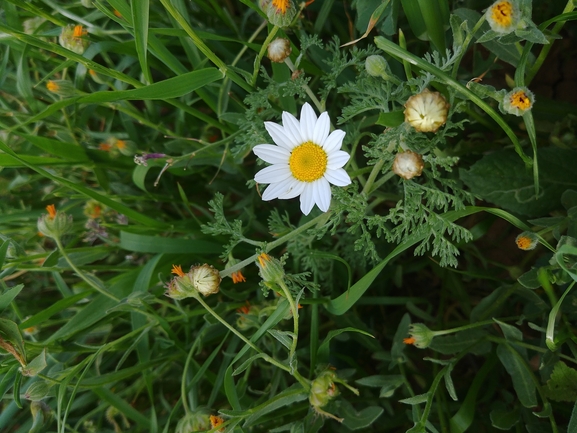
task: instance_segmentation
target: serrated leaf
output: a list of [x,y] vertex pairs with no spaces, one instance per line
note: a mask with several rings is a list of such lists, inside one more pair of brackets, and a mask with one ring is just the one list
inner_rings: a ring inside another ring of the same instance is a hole
[[471,166],[470,170],[460,170],[460,177],[473,193],[481,198],[509,211],[529,216],[541,216],[561,207],[561,196],[568,189],[577,185],[574,174],[574,163],[577,159],[577,151],[550,147],[538,150],[540,187],[539,196],[535,195],[533,174],[512,150],[501,150],[487,155]]
[[577,370],[568,367],[564,362],[560,361],[556,363],[550,378],[544,388],[545,395],[550,399],[556,401],[565,401],[572,402],[577,400]]

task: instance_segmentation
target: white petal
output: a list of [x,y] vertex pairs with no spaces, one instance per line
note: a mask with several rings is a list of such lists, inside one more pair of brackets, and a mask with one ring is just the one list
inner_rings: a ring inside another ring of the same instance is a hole
[[262,195],[262,199],[265,201],[269,201],[277,198],[286,192],[288,184],[286,181],[271,184],[267,187]]
[[324,152],[330,153],[341,148],[343,139],[346,134],[344,131],[336,129],[332,132],[325,141],[323,145]]
[[313,184],[309,183],[306,183],[303,192],[300,197],[300,208],[304,215],[308,215],[312,209],[314,205]]
[[300,124],[301,137],[305,141],[313,141],[314,130],[317,121],[317,117],[312,107],[306,102],[301,109]]
[[334,170],[330,170],[330,169],[325,172],[324,177],[327,181],[336,186],[342,187],[351,184],[351,180],[349,176],[345,170],[341,168]]
[[328,154],[327,169],[335,169],[343,167],[347,163],[350,158],[350,156],[347,152],[338,150]]
[[294,146],[291,141],[290,137],[286,135],[285,129],[281,126],[273,122],[264,122],[265,127],[273,139],[276,144],[290,151]]
[[290,199],[294,198],[298,196],[303,192],[307,182],[303,182],[296,179],[287,182],[287,188],[286,192],[281,195],[279,195],[278,199]]
[[320,209],[321,211],[325,212],[329,209],[331,200],[331,193],[330,186],[327,180],[322,178],[312,183],[313,189],[314,200]]
[[329,116],[327,112],[323,112],[319,117],[316,123],[313,134],[313,143],[317,144],[321,146],[324,142],[328,136],[330,129],[330,120]]
[[286,111],[282,113],[282,117],[283,125],[286,135],[290,138],[292,146],[291,148],[303,143],[306,141],[302,139],[300,131],[300,124],[298,120],[290,113]]
[[276,164],[265,168],[256,173],[254,180],[258,183],[262,183],[267,184],[280,182],[284,181],[292,176],[288,164],[283,165],[281,164]]
[[286,149],[282,147],[274,145],[266,144],[261,144],[263,145],[258,145],[253,148],[253,153],[261,159],[271,164],[287,164],[289,160],[290,156],[290,152]]

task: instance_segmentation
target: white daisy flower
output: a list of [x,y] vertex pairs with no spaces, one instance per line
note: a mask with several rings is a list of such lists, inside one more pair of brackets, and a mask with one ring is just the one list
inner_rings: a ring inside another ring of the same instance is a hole
[[327,112],[323,112],[318,118],[310,104],[306,103],[302,106],[300,121],[288,112],[282,112],[282,126],[272,122],[265,122],[265,127],[276,145],[261,144],[254,147],[253,151],[258,157],[272,165],[260,170],[255,176],[255,182],[269,184],[261,198],[266,201],[276,199],[291,199],[300,195],[300,207],[303,214],[308,215],[315,204],[325,213],[329,208],[331,199],[330,183],[337,186],[345,186],[351,184],[351,179],[343,168],[351,156],[340,149],[346,132],[339,130],[335,130],[329,134],[330,120]]

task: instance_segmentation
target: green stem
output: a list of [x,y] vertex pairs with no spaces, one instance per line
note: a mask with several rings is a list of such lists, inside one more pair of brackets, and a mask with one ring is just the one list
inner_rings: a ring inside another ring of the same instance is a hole
[[102,287],[98,286],[95,282],[87,277],[71,260],[67,254],[59,238],[54,238],[55,241],[60,252],[66,261],[69,265],[76,273],[76,274],[90,286],[100,293],[117,302],[120,302],[120,299],[115,296]]
[[461,53],[460,53],[458,61],[456,61],[453,67],[452,73],[452,77],[455,78],[457,77],[458,69],[460,65],[462,59],[471,41],[476,33],[480,28],[485,21],[485,17],[483,14],[479,20],[471,31],[464,40]]
[[[270,243],[266,244],[265,251],[266,253],[294,238],[310,228],[327,219],[332,211],[331,210],[316,217],[284,236]],[[254,262],[261,253],[257,253],[240,262],[235,265],[221,271],[220,272],[220,276],[224,278]]]
[[289,303],[290,307],[293,317],[293,332],[294,334],[292,343],[289,354],[289,365],[292,364],[292,361],[295,355],[296,350],[298,341],[299,322],[298,319],[298,309],[297,305],[284,281],[280,280],[278,283],[282,290]]
[[361,194],[364,196],[368,196],[369,193],[371,188],[375,181],[375,180],[384,164],[384,159],[380,159],[374,166],[370,174],[368,179],[365,184]]
[[[549,52],[553,45],[553,38],[550,43],[546,45],[544,45],[538,57],[535,62],[531,68],[528,72],[525,81],[527,87],[537,73],[544,62]],[[558,21],[555,25],[551,31],[551,33],[553,36],[558,34],[564,25],[566,21]],[[562,13],[562,14],[571,12],[575,9],[576,5],[573,0],[568,0],[568,1]]]
[[262,355],[264,360],[277,367],[290,373],[303,387],[303,388],[308,390],[311,387],[308,383],[296,370],[294,371],[289,367],[281,363],[259,349],[254,343],[249,340],[227,322],[210,307],[200,296],[195,297],[195,299],[216,319],[246,344],[258,353]]
[[276,34],[280,28],[278,26],[274,26],[262,45],[260,50],[256,58],[255,58],[253,75],[251,81],[251,85],[255,87],[258,76],[258,73],[261,61],[269,45]]
[[[324,104],[321,103],[314,94],[308,85],[304,84],[304,89],[307,94],[318,110],[320,112],[324,112],[325,110]],[[297,70],[295,66],[292,62],[288,56],[285,60],[285,63],[293,73]]]

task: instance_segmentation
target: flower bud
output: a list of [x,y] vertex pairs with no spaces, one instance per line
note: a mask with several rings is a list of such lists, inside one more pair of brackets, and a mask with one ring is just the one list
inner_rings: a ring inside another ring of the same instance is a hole
[[[214,415],[210,415],[209,420],[210,420],[211,428],[213,429],[223,424],[224,423],[224,419],[222,417]],[[224,428],[222,428],[217,431],[221,432],[224,431]]]
[[538,243],[538,238],[536,234],[532,232],[526,231],[518,235],[515,240],[516,244],[519,249],[527,251],[528,250],[534,250]]
[[283,27],[290,25],[297,12],[293,0],[260,0],[259,4],[262,10],[265,12],[270,23],[276,26]]
[[291,51],[290,40],[283,38],[277,38],[269,44],[267,48],[268,57],[272,62],[282,63],[290,55]]
[[71,24],[62,28],[62,31],[59,37],[59,42],[61,46],[74,52],[77,54],[83,54],[90,42],[83,37],[87,35],[87,32],[82,25],[75,25]]
[[513,32],[518,26],[520,18],[520,12],[515,2],[507,0],[498,0],[489,7],[485,13],[485,17],[492,30],[503,35]]
[[426,89],[420,93],[412,96],[405,102],[405,122],[407,122],[418,132],[435,132],[446,122],[447,118],[449,105],[444,97],[438,92],[432,92]]
[[421,176],[424,167],[424,163],[421,155],[411,151],[407,149],[407,151],[398,153],[395,158],[393,164],[393,172],[402,178],[406,180],[413,179],[411,178]]
[[378,55],[372,55],[368,56],[365,62],[365,68],[368,74],[374,77],[380,77],[386,80],[389,76],[388,71],[388,64],[386,60],[382,56]]
[[43,235],[54,239],[58,239],[72,228],[73,220],[72,216],[69,216],[65,213],[56,210],[54,205],[50,205],[46,207],[48,214],[43,215],[38,219],[37,226],[39,232]]
[[336,374],[331,370],[325,370],[312,381],[309,396],[309,401],[313,408],[323,408],[328,402],[339,394],[338,388],[336,387],[335,382]]
[[535,100],[534,94],[526,87],[516,87],[504,96],[502,103],[499,106],[502,112],[512,114],[517,116],[521,116],[532,108]]
[[194,433],[202,431],[206,431],[211,429],[209,410],[201,409],[194,412],[184,416],[177,424],[175,431],[175,433]]
[[431,343],[435,335],[436,334],[425,325],[421,323],[415,323],[410,325],[409,330],[409,338],[404,339],[404,344],[411,344],[418,348],[423,349],[428,347]]
[[70,81],[66,80],[49,80],[46,84],[46,88],[52,93],[54,93],[60,96],[67,97],[73,96],[76,92],[74,85]]
[[165,295],[174,299],[178,300],[190,297],[197,297],[199,293],[206,297],[207,296],[218,292],[221,278],[217,269],[205,263],[204,265],[192,266],[188,272],[184,273],[179,265],[173,265],[172,273],[176,275],[165,287],[167,288]]
[[257,258],[257,262],[256,263],[260,271],[260,275],[263,280],[267,286],[274,285],[283,280],[285,275],[283,267],[281,263],[276,259],[265,253],[261,253]]

